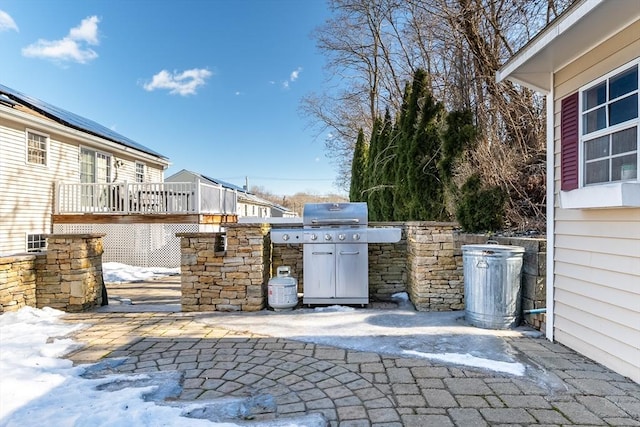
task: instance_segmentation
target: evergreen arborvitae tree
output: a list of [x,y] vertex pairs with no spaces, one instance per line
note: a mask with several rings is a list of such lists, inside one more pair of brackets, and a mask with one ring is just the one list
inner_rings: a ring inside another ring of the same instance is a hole
[[455,214],[455,207],[459,194],[459,190],[453,181],[454,170],[465,152],[474,148],[478,133],[473,121],[473,114],[468,110],[448,112],[446,119],[446,129],[442,136],[442,154],[438,166],[439,174],[444,183],[445,199],[445,205],[448,211]]
[[505,212],[504,211],[504,205],[506,201],[506,194],[499,186],[484,186],[481,181],[480,177],[476,174],[469,177],[460,190],[460,195],[456,204],[456,218],[464,230],[470,232],[475,232],[494,231],[500,229],[503,225]]
[[408,163],[407,187],[409,191],[408,196],[408,220],[447,220],[448,216],[444,203],[444,184],[439,175],[438,164],[442,155],[441,146],[441,130],[443,118],[445,111],[441,103],[436,101],[426,87],[422,86],[422,92],[418,102],[420,112],[415,132],[407,151]]
[[391,120],[390,114],[386,114],[383,126],[379,141],[380,148],[379,155],[381,167],[380,174],[380,183],[381,187],[379,203],[380,204],[381,220],[386,221],[392,221],[396,219],[396,211],[394,203],[395,195],[395,187],[396,171],[398,160],[397,135],[398,135],[397,127]]
[[381,215],[379,203],[377,203],[379,185],[379,174],[378,155],[380,135],[382,125],[382,121],[380,118],[376,118],[373,125],[371,138],[369,144],[368,157],[366,175],[366,191],[365,199],[368,204],[368,210],[369,220],[374,221],[380,221]]
[[409,219],[409,207],[411,196],[408,181],[409,168],[412,162],[409,152],[415,129],[419,111],[418,102],[419,96],[422,91],[422,87],[426,82],[426,75],[423,70],[417,70],[414,76],[412,85],[407,85],[404,92],[403,101],[394,138],[396,140],[395,173],[393,197],[394,220],[404,221]]
[[363,130],[360,129],[354,150],[352,165],[351,181],[349,197],[351,202],[366,201],[364,192],[366,184],[367,158],[367,151],[368,147],[365,142]]

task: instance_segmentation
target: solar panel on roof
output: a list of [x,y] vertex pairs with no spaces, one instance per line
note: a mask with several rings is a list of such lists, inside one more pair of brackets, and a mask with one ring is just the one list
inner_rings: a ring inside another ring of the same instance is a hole
[[0,84],[0,93],[15,101],[23,104],[56,121],[69,127],[89,133],[146,153],[166,159],[168,158],[160,154],[155,151],[124,136],[98,123],[47,103],[41,100],[29,96]]
[[245,189],[218,179],[211,178],[207,176],[201,175],[204,178],[212,182],[220,185],[227,188],[238,191],[243,192],[247,192]]

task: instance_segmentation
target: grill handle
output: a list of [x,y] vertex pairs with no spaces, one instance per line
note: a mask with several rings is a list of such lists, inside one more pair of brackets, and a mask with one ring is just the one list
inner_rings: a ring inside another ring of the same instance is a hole
[[360,254],[360,251],[356,251],[350,252],[340,251],[340,255],[356,255]]
[[324,220],[312,219],[311,222],[313,224],[325,224],[329,225],[341,223],[354,223],[358,224],[361,220],[356,218],[351,218],[343,219],[338,218],[329,220]]
[[333,252],[319,252],[316,251],[312,252],[312,255],[333,255]]

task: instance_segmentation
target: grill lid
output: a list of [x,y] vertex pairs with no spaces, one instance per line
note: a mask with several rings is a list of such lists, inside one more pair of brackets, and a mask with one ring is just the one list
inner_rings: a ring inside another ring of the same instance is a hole
[[351,203],[308,203],[304,205],[303,214],[303,226],[307,227],[330,226],[353,226],[366,227],[368,224],[368,212],[366,202],[355,202]]

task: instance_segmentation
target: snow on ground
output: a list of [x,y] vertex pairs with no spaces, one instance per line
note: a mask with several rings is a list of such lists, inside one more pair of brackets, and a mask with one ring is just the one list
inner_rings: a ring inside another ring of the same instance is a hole
[[[169,384],[178,383],[165,374],[119,375],[100,376],[99,372],[105,368],[104,363],[118,364],[117,359],[100,364],[75,366],[63,356],[78,347],[78,343],[64,337],[85,326],[65,323],[60,319],[65,313],[50,308],[38,309],[26,307],[18,311],[0,315],[0,338],[2,345],[0,356],[0,427],[24,426],[27,419],[30,425],[83,426],[206,426],[232,426],[236,424],[213,422],[209,419],[189,418],[184,414],[212,411],[211,401],[206,408],[200,403],[163,403],[164,398],[173,393]],[[363,351],[374,351],[425,358],[497,371],[513,375],[523,375],[526,367],[513,359],[501,336],[519,335],[513,331],[491,332],[461,325],[459,321],[460,314],[442,313],[419,313],[412,309],[405,293],[394,296],[399,303],[399,310],[359,310],[348,307],[336,306],[280,312],[266,311],[245,314],[209,313],[202,320],[227,327]],[[128,282],[145,280],[164,275],[179,274],[179,269],[141,268],[115,263],[104,263],[103,271],[105,282]],[[215,403],[216,411],[231,413],[239,403],[231,401]],[[303,425],[315,425],[308,418]]]
[[113,283],[132,282],[143,281],[163,276],[180,274],[180,268],[142,267],[137,267],[115,262],[107,262],[103,264],[103,278],[106,283]]
[[[50,308],[38,309],[26,307],[16,312],[1,314],[0,319],[0,334],[2,345],[0,356],[0,426],[82,426],[111,426],[115,427],[136,426],[232,426],[236,424],[214,423],[204,419],[186,418],[180,414],[191,409],[191,405],[174,407],[145,400],[145,396],[162,387],[166,381],[165,377],[154,378],[146,375],[129,376],[123,375],[112,375],[100,378],[82,377],[90,370],[88,365],[74,367],[71,361],[61,357],[78,346],[72,339],[60,338],[83,326],[63,323],[60,318],[65,313]],[[121,388],[112,386],[123,382],[133,386]]]

